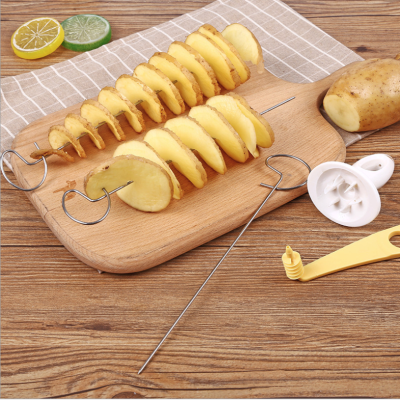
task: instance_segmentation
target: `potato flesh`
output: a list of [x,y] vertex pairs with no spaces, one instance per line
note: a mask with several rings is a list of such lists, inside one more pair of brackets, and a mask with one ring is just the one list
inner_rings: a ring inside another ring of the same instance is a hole
[[128,75],[122,75],[116,82],[115,88],[131,101],[135,106],[137,102],[142,101],[141,106],[148,116],[156,123],[163,123],[166,119],[166,114],[164,108],[153,90],[139,80]]
[[53,149],[57,149],[65,144],[65,143],[70,142],[70,138],[62,131],[60,131],[56,128],[54,129],[50,129],[48,138],[49,140],[50,145]]
[[176,64],[171,60],[169,60],[170,55],[165,53],[159,53],[165,57],[155,55],[150,58],[149,63],[153,65],[164,73],[172,82],[177,81],[175,84],[185,102],[191,107],[202,104],[203,100],[201,89],[194,77],[187,68],[182,65],[175,59]]
[[105,88],[100,91],[98,98],[98,102],[108,109],[114,116],[122,111],[123,111],[129,123],[133,129],[137,132],[142,132],[145,127],[143,118],[141,113],[128,99],[124,99],[125,96],[120,93],[114,88]]
[[161,90],[158,94],[167,106],[174,114],[179,115],[185,111],[185,106],[182,98],[178,90],[172,83],[169,78],[165,76],[162,72],[158,70],[154,67],[149,64],[144,63],[138,65],[135,69],[134,76],[142,81],[152,89],[155,91]]
[[168,120],[165,125],[165,128],[169,129],[177,135],[186,146],[197,151],[205,162],[213,169],[220,174],[224,174],[227,170],[225,162],[220,150],[214,140],[203,127],[190,117],[179,117]]
[[205,35],[215,42],[223,51],[227,56],[237,71],[239,75],[242,84],[250,78],[250,70],[244,62],[240,55],[232,44],[226,39],[215,28],[207,24],[199,28],[199,32]]
[[194,32],[187,37],[185,43],[192,47],[200,53],[213,69],[217,77],[218,82],[226,89],[231,90],[235,89],[236,87],[240,85],[240,78],[232,63],[219,47],[210,39],[198,32]]
[[81,134],[86,133],[88,134],[90,138],[97,148],[101,150],[105,148],[105,144],[103,140],[94,127],[86,120],[82,117],[78,115],[72,114],[68,114],[64,120],[64,124],[67,130],[71,132],[75,137],[79,137]]
[[207,105],[203,105],[201,106],[194,107],[189,111],[189,116],[195,119],[209,134],[225,152],[229,156],[236,161],[243,163],[248,159],[249,153],[243,141],[226,119],[219,111],[212,107]]
[[393,59],[370,59],[356,64],[344,73],[329,89],[324,100],[324,107],[330,118],[340,127],[351,132],[359,132],[383,128],[400,120],[400,61]]
[[174,189],[173,197],[176,199],[180,199],[183,194],[180,184],[175,175],[169,167],[167,163],[155,152],[148,143],[135,140],[126,142],[118,146],[113,155],[113,157],[130,154],[147,159],[159,165],[167,172],[171,179]]
[[50,127],[48,138],[50,145],[53,149],[58,149],[68,142],[72,144],[78,155],[82,158],[86,158],[86,154],[79,141],[76,137],[69,132],[64,126],[57,125]]
[[96,199],[104,195],[103,187],[109,192],[125,184],[130,181],[134,181],[131,184],[116,192],[119,198],[132,207],[142,211],[153,212],[161,211],[166,208],[170,202],[172,195],[172,186],[171,181],[167,173],[158,165],[148,160],[130,155],[116,157],[106,165],[106,163],[95,171],[90,173],[85,181],[85,190],[87,195],[92,199]]
[[255,129],[250,119],[243,115],[233,98],[229,96],[223,96],[216,96],[207,100],[206,104],[215,108],[221,112],[243,140],[248,150],[253,156],[255,158],[259,157],[259,152],[257,148],[257,142]]
[[354,106],[347,100],[336,95],[325,96],[324,103],[324,107],[332,121],[341,128],[347,131],[351,132],[355,132],[359,130],[360,124],[360,118]]
[[207,97],[212,97],[220,93],[220,88],[217,82],[216,76],[214,71],[202,56],[194,49],[182,42],[173,42],[169,48],[168,53],[174,57],[193,74],[203,93]]
[[149,131],[145,136],[144,140],[151,145],[160,156],[166,161],[171,160],[175,168],[187,178],[191,181],[194,186],[201,189],[207,181],[207,175],[201,163],[190,150],[181,141],[175,134],[167,129],[156,128]]
[[227,26],[222,32],[222,36],[230,42],[236,49],[244,61],[251,61],[255,65],[257,65],[257,70],[260,74],[265,71],[261,46],[256,38],[252,32],[242,25],[237,23]]
[[113,133],[118,141],[125,140],[125,135],[115,117],[103,106],[99,103],[91,100],[86,100],[82,105],[80,110],[81,116],[87,120],[95,127],[96,127],[101,123],[105,122]]
[[245,116],[251,120],[256,131],[256,135],[257,145],[261,147],[267,148],[271,147],[274,142],[274,133],[268,122],[257,112],[250,107],[246,100],[242,97],[234,93],[230,93],[227,95],[234,98],[236,103],[240,110]]

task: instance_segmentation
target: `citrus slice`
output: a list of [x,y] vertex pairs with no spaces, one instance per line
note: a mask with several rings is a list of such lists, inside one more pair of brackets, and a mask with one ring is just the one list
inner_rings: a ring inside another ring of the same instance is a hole
[[100,16],[92,14],[79,14],[66,19],[61,24],[65,33],[64,41],[62,43],[63,47],[75,51],[83,52],[95,49],[111,41],[111,30],[110,23],[104,18]]
[[47,56],[56,50],[60,46],[64,39],[64,32],[62,27],[58,21],[52,18],[42,17],[44,18],[38,18],[28,21],[17,29],[12,36],[11,41],[11,45],[15,54],[21,58],[30,59],[35,59]]

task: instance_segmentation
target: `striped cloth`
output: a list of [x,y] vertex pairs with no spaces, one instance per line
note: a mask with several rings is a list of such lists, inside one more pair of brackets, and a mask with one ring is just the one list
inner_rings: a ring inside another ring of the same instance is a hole
[[[171,42],[177,40],[184,41],[186,36],[205,23],[209,23],[219,30],[223,30],[226,25],[237,22],[243,24],[251,30],[260,42],[263,52],[266,69],[278,77],[293,82],[304,83],[320,80],[346,64],[363,59],[279,0],[218,0],[205,7],[184,15],[162,24],[115,41],[89,52],[82,53],[71,59],[45,68],[20,75],[1,79],[1,147],[2,151],[11,147],[12,140],[22,129],[35,120],[59,110],[96,96],[104,86],[113,86],[118,77],[123,74],[130,74],[139,63],[147,61],[155,51],[167,51]],[[352,134],[341,132],[347,146],[359,140],[365,135]],[[12,167],[7,159],[7,166]]]

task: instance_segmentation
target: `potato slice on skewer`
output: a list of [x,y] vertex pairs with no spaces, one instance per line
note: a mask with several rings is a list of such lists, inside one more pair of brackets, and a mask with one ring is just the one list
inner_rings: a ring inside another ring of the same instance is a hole
[[242,83],[246,82],[250,77],[250,71],[248,67],[244,62],[242,58],[234,46],[226,39],[222,35],[219,31],[209,24],[205,24],[198,29],[198,31],[208,37],[212,40],[222,49],[234,66],[238,73],[240,77]]
[[259,152],[257,148],[257,142],[255,129],[250,119],[243,115],[235,101],[232,97],[220,95],[221,96],[216,96],[207,100],[206,104],[216,108],[217,110],[221,112],[243,140],[248,150],[253,156],[255,158],[259,157]]
[[136,104],[138,101],[142,101],[141,106],[147,114],[154,122],[161,123],[166,121],[167,117],[165,110],[155,92],[141,81],[138,79],[129,75],[124,74],[119,77],[115,85],[116,89],[126,97],[132,104]]
[[265,72],[263,56],[261,47],[258,41],[252,32],[244,26],[238,23],[234,23],[226,27],[222,32],[222,36],[230,42],[236,49],[244,61],[251,61],[255,65],[257,65],[257,71],[261,73]]
[[123,111],[129,123],[133,129],[137,132],[142,132],[145,128],[145,124],[142,113],[121,93],[113,87],[104,87],[100,92],[98,96],[98,102],[104,106],[109,110],[111,114],[115,115],[122,111]]
[[74,135],[69,132],[64,126],[58,125],[50,127],[49,131],[48,138],[50,145],[53,149],[57,149],[63,145],[68,142],[72,144],[78,154],[80,158],[86,158],[86,154],[84,150],[79,142]]
[[203,93],[207,97],[212,97],[220,94],[221,89],[219,85],[214,71],[204,58],[200,54],[199,52],[195,50],[190,46],[183,42],[175,41],[170,46],[167,52],[175,58],[193,74]]
[[216,108],[206,105],[194,107],[189,111],[189,116],[195,119],[210,135],[225,152],[233,159],[238,162],[244,163],[248,159],[249,153],[244,142],[222,114]]
[[85,100],[82,104],[80,111],[82,117],[89,121],[95,127],[104,122],[106,123],[117,139],[119,141],[125,140],[125,135],[118,121],[103,105],[96,101],[92,100]]
[[234,93],[228,93],[227,95],[234,98],[239,108],[244,115],[250,119],[254,126],[256,132],[257,142],[258,146],[266,148],[271,147],[274,142],[275,138],[274,133],[271,127],[264,117],[250,107],[246,100],[242,97]]
[[167,207],[172,197],[172,193],[173,189],[171,179],[165,170],[157,164],[147,159],[131,155],[122,155],[105,162],[93,170],[85,177],[84,184],[85,191],[88,197],[92,199],[96,199],[104,195],[103,188],[109,192],[132,181],[132,183],[116,192],[119,198],[132,207],[142,211],[153,212],[161,211]]
[[36,150],[30,154],[30,157],[34,159],[38,159],[52,155],[57,155],[62,158],[66,161],[71,162],[75,162],[74,158],[67,153],[62,150],[54,149],[38,149],[40,150]]
[[159,155],[148,143],[135,140],[131,140],[133,141],[126,142],[118,146],[114,153],[113,157],[116,157],[122,155],[130,154],[144,158],[154,162],[159,165],[167,172],[171,179],[174,188],[173,195],[174,199],[181,199],[183,192],[181,188],[180,184],[175,175],[169,167],[168,165]]
[[155,91],[160,90],[159,96],[174,114],[179,115],[185,111],[185,104],[178,90],[167,76],[153,65],[146,63],[142,63],[137,66],[134,71],[134,77],[138,78]]
[[223,174],[227,171],[225,162],[221,152],[214,140],[202,126],[194,119],[190,117],[179,117],[168,120],[164,126],[174,132],[182,141],[188,147],[197,151],[205,162],[218,173]]
[[105,148],[105,144],[103,140],[99,134],[96,128],[94,128],[92,124],[85,119],[79,115],[75,114],[68,114],[64,121],[64,125],[68,131],[69,131],[76,137],[77,137],[84,133],[88,134],[90,138],[97,148],[101,150]]
[[232,63],[226,55],[218,45],[206,36],[199,32],[193,32],[186,38],[185,43],[192,47],[200,53],[213,69],[217,77],[218,82],[225,88],[229,90],[233,90],[240,85],[240,78]]
[[191,72],[173,57],[166,53],[160,52],[154,54],[149,60],[149,64],[153,65],[161,71],[172,81],[177,81],[175,84],[185,102],[191,107],[198,105],[203,104],[203,95],[199,85]]
[[171,160],[174,167],[188,179],[192,182],[195,187],[201,188],[207,183],[207,175],[201,163],[187,146],[184,145],[177,135],[168,129],[162,128],[158,128],[148,131],[144,139],[144,140],[151,145],[162,158],[166,161]]

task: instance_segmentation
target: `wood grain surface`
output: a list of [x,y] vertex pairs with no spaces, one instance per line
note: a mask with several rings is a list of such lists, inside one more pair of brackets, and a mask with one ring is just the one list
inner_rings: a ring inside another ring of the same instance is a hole
[[[2,178],[2,277],[1,281],[2,365],[1,393],[3,398],[31,397],[97,398],[184,397],[208,398],[237,397],[400,397],[400,346],[399,259],[344,271],[307,283],[293,282],[286,279],[280,258],[287,243],[299,252],[307,263],[377,231],[398,225],[400,214],[400,126],[399,122],[355,144],[348,149],[346,162],[353,163],[363,156],[377,152],[389,153],[396,161],[394,177],[381,189],[382,209],[376,220],[363,228],[345,228],[323,218],[305,195],[256,220],[212,279],[143,374],[136,375],[139,368],[238,233],[238,229],[148,271],[129,275],[99,274],[76,259],[57,240],[24,194],[12,188]],[[95,12],[110,19],[115,39],[154,25],[205,5],[208,1],[141,2],[127,1],[2,1],[1,5],[1,59],[3,76],[20,74],[70,58],[74,53],[60,48],[51,56],[35,61],[21,60],[14,56],[8,44],[12,32],[29,18],[50,14],[61,20],[75,13]],[[400,2],[396,1],[299,1],[285,0],[288,4],[329,34],[366,58],[395,56],[399,51]],[[400,247],[399,237],[392,241]]]

